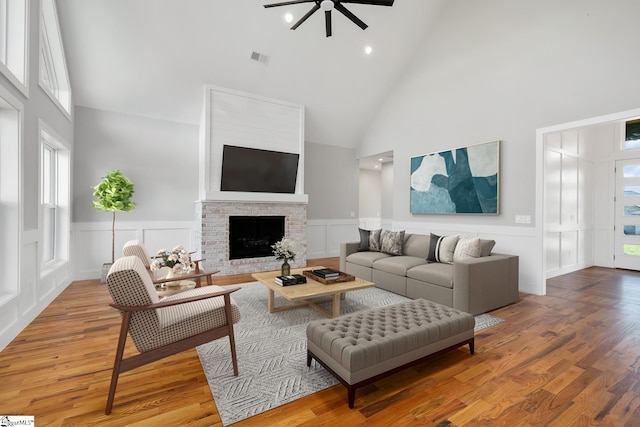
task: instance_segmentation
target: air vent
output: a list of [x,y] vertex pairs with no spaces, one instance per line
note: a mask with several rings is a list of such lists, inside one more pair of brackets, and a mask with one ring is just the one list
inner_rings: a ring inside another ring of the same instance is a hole
[[260,53],[252,50],[251,54],[250,59],[264,64],[267,64],[269,60],[269,56]]

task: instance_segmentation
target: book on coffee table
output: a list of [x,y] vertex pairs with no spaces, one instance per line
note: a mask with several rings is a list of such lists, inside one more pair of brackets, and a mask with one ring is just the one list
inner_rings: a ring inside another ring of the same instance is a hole
[[295,274],[291,275],[281,276],[276,276],[275,283],[281,286],[288,286],[306,283],[307,281],[306,276],[299,274]]

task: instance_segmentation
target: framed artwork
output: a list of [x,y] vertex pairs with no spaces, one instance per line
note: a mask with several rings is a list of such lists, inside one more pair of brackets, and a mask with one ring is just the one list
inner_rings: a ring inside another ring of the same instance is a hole
[[499,152],[500,141],[495,141],[439,152],[424,155],[411,158],[411,173],[410,206],[411,213],[422,214],[484,214],[497,215],[499,211],[499,165],[500,161]]

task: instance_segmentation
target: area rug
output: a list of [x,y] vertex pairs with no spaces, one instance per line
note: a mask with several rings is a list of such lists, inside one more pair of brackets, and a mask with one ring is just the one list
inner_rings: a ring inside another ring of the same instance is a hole
[[[240,290],[232,294],[241,311],[241,319],[234,327],[238,357],[239,377],[233,377],[228,338],[222,339],[197,347],[198,354],[223,423],[226,426],[284,404],[335,385],[339,382],[322,367],[313,362],[310,369],[306,365],[306,325],[312,320],[324,318],[318,311],[306,307],[269,314],[267,310],[267,288],[257,282],[240,285]],[[341,301],[341,314],[408,301],[405,297],[374,287],[347,293],[347,299]],[[476,331],[495,325],[503,320],[487,314],[476,316]],[[286,300],[276,295],[276,306],[289,304]]]

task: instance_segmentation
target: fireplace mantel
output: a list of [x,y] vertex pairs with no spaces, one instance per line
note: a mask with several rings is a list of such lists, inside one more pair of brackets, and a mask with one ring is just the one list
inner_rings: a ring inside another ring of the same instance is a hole
[[308,194],[264,193],[259,193],[237,192],[207,191],[204,201],[209,202],[237,202],[260,203],[299,203],[308,204]]

